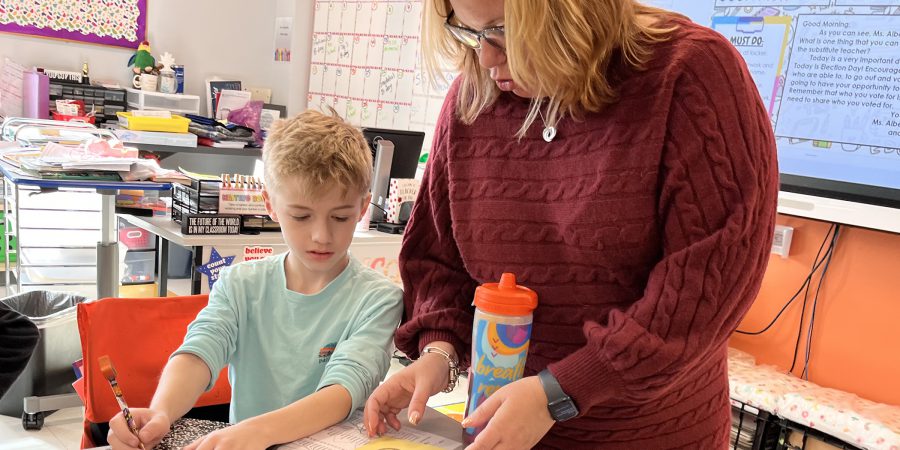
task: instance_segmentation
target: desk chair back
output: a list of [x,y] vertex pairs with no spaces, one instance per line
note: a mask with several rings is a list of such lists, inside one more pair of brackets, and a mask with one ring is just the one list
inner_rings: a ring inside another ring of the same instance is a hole
[[[82,395],[85,407],[85,433],[82,439],[82,448],[93,447],[101,443],[92,438],[91,423],[98,424],[106,423],[120,411],[108,382],[101,372],[98,360],[99,356],[108,355],[118,371],[118,382],[130,407],[135,408],[148,407],[161,373],[169,357],[181,344],[189,324],[208,301],[207,294],[181,297],[155,298],[107,298],[79,304],[76,311],[83,355],[83,377],[79,381],[83,385],[75,387]],[[225,368],[216,385],[201,396],[196,406],[222,405],[230,403],[230,388]]]

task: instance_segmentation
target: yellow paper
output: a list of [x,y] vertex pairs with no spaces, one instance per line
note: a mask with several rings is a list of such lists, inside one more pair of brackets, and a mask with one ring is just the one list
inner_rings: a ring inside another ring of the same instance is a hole
[[179,171],[191,178],[198,180],[211,181],[220,181],[221,179],[220,175],[205,174],[188,171],[179,166]]
[[463,420],[466,405],[465,402],[460,402],[458,403],[454,403],[433,408],[439,412],[459,422]]
[[371,441],[366,445],[356,448],[359,450],[441,450],[440,447],[418,443],[403,439],[399,439],[385,436]]

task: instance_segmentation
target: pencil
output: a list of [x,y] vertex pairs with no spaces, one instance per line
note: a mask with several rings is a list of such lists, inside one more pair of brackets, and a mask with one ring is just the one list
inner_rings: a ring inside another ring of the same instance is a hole
[[97,358],[101,372],[108,381],[112,389],[120,408],[122,408],[123,414],[131,432],[138,438],[139,448],[145,450],[144,444],[140,440],[140,438],[132,416],[123,396],[122,391],[118,384],[116,379],[117,373],[111,362],[110,358],[106,355]]

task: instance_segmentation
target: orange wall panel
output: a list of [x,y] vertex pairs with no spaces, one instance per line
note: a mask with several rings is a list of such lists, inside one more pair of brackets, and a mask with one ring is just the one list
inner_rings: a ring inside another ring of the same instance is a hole
[[[836,250],[819,296],[810,354],[809,379],[819,385],[856,393],[862,397],[879,402],[900,405],[900,235],[857,228],[842,226]],[[794,227],[794,235],[789,258],[772,255],[758,298],[738,329],[746,331],[757,331],[765,327],[798,289],[809,272],[818,249],[829,227],[827,223],[780,215],[777,223]],[[754,355],[760,364],[771,364],[787,372],[791,365],[803,297],[802,292],[771,329],[759,336],[733,335],[730,345]],[[818,279],[817,275],[812,281],[794,374],[800,377],[803,367],[807,328]]]

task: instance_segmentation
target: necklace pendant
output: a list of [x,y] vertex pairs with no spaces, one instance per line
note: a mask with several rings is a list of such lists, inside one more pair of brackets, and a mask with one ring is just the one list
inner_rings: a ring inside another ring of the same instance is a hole
[[544,128],[543,133],[543,138],[546,142],[550,142],[555,138],[556,134],[556,128],[552,126],[548,126]]

